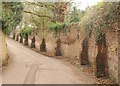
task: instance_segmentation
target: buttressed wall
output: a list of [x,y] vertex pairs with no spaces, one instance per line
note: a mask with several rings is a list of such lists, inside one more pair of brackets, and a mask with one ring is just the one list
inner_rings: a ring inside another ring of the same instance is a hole
[[[86,31],[85,33],[84,28],[82,29],[77,30],[79,29],[75,26],[77,25],[73,25],[67,29],[69,29],[69,31],[70,32],[66,33],[67,36],[66,37],[64,33],[63,35],[62,33],[60,37],[61,39],[61,44],[62,58],[63,58],[67,57],[68,59],[73,61],[73,63],[78,64],[80,64],[80,55],[82,51],[82,43],[84,39],[86,36]],[[118,82],[118,51],[117,53],[118,49],[118,39],[117,32],[108,31],[108,33],[106,35],[106,41],[107,51],[107,55],[106,59],[107,57],[108,67],[108,71],[110,78],[111,78],[116,82]],[[94,76],[96,72],[96,56],[98,53],[98,48],[96,43],[94,34],[91,34],[93,35],[89,38],[88,47],[88,58],[90,63],[89,65],[91,66]],[[51,33],[45,32],[46,36],[45,38],[46,44],[47,52],[50,56],[54,56],[55,49],[56,45],[56,39],[53,35],[53,33]],[[42,43],[42,39],[43,37],[41,36],[36,36],[36,45],[39,50],[40,46],[41,41]]]

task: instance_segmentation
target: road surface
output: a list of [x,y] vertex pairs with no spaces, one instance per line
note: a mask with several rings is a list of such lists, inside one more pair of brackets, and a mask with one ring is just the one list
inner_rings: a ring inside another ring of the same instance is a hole
[[11,39],[8,39],[7,41],[7,45],[10,58],[10,60],[9,65],[5,68],[4,69],[2,73],[2,79],[3,84],[91,84],[95,83],[95,81],[92,76],[87,75],[87,74],[76,67],[74,67],[71,65],[64,62],[60,60],[44,56],[31,50],[28,48],[27,48],[21,44]]

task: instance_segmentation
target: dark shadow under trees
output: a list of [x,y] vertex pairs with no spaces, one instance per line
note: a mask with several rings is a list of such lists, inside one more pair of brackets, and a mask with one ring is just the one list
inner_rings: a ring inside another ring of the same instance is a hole
[[42,52],[46,52],[46,43],[44,38],[43,37],[42,42],[40,46],[40,51]]
[[61,42],[60,38],[55,42],[57,43],[57,47],[55,49],[55,56],[62,56],[61,51]]
[[23,38],[21,34],[20,35],[20,43],[23,43]]
[[82,46],[82,53],[81,51],[80,57],[81,65],[89,65],[88,50],[89,43],[88,45],[89,38],[88,40],[87,36],[83,41]]
[[31,48],[35,48],[36,47],[35,44],[35,35],[31,40]]
[[107,56],[108,58],[107,53],[107,49],[106,42],[106,38],[105,34],[102,34],[102,32],[99,36],[99,40],[97,41],[98,53],[96,57],[96,76],[99,77],[109,77],[108,68],[108,63]]
[[19,41],[19,35],[17,33],[16,40],[17,41]]
[[24,45],[28,45],[28,34],[25,34],[25,38]]

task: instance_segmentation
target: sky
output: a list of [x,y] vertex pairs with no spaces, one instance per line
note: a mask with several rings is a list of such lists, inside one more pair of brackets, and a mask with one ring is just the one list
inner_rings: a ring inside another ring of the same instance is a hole
[[95,5],[96,3],[102,1],[100,0],[74,0],[76,6],[80,9],[84,10],[89,6]]

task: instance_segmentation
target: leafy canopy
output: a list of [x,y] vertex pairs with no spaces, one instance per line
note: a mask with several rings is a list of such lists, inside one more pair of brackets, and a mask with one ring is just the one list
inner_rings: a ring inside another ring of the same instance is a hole
[[70,22],[79,22],[80,20],[79,16],[80,12],[75,6],[74,6],[70,15],[71,15],[70,20]]
[[33,30],[30,26],[26,26],[20,31],[20,35],[24,38],[26,38],[26,34],[29,35],[31,35],[31,33]]
[[20,22],[22,18],[22,16],[23,6],[21,2],[2,2],[2,25],[3,25],[2,29],[4,33],[9,34],[12,30],[16,28],[16,27]]
[[52,23],[49,25],[49,29],[52,31],[56,31],[56,32],[64,29],[69,26],[69,23],[67,22],[55,22],[57,23]]

